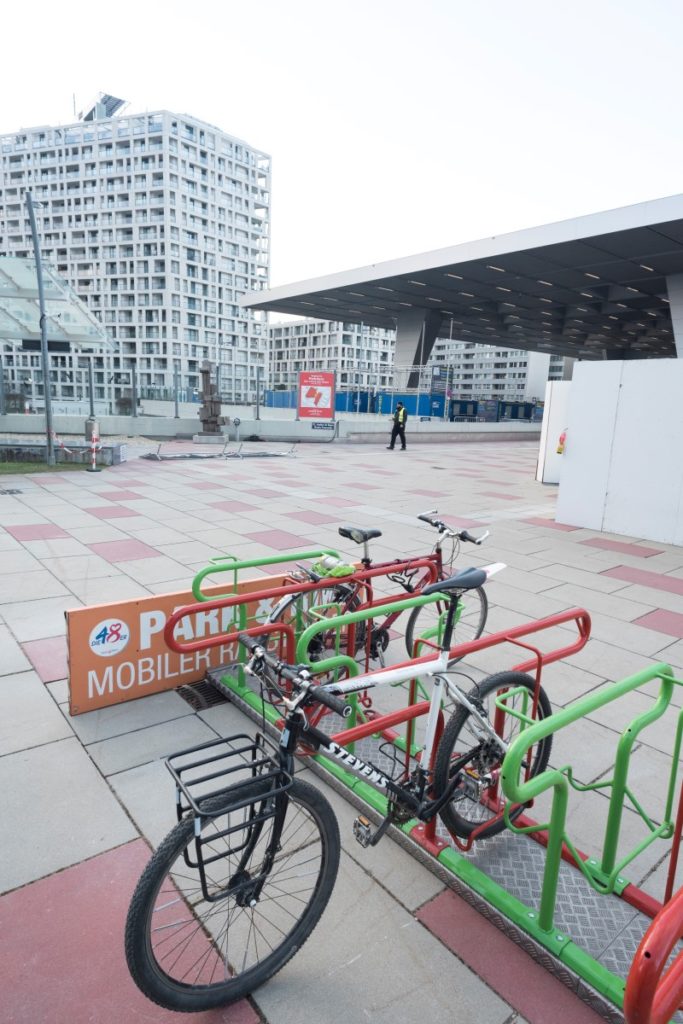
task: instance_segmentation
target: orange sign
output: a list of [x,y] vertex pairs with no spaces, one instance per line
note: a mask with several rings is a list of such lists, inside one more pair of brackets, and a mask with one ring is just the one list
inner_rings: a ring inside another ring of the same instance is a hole
[[[238,660],[237,644],[222,644],[203,650],[181,654],[171,651],[164,642],[164,627],[171,614],[179,608],[197,603],[192,593],[187,591],[66,611],[69,672],[70,713],[74,715],[178,687],[203,679],[208,670]],[[175,635],[178,640],[192,640],[214,635],[219,636],[266,620],[272,609],[274,599],[234,607],[197,612],[183,619],[176,628]],[[237,592],[247,594],[268,589],[282,583],[282,577],[263,577],[238,583]],[[225,586],[205,589],[206,598],[215,598],[226,592]],[[247,621],[239,619],[240,608],[245,609]]]
[[335,386],[335,376],[333,372],[319,371],[300,371],[299,376],[298,418],[334,419]]

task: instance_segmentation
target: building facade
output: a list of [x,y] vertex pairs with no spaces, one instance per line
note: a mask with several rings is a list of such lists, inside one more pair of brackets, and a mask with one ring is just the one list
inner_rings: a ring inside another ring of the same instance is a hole
[[384,390],[392,385],[395,332],[359,324],[301,319],[297,321],[272,323],[269,328],[270,358],[270,385],[278,390],[296,388],[299,370],[322,369],[336,372],[336,389]]
[[[115,355],[95,357],[95,389],[98,400],[132,393],[133,385],[141,397],[172,397],[176,378],[186,393],[199,388],[201,363],[206,358],[217,365],[220,389],[226,401],[253,401],[258,368],[267,366],[268,340],[264,316],[237,306],[239,295],[268,285],[270,217],[270,156],[198,119],[166,111],[136,115],[105,116],[121,101],[109,105],[97,104],[80,122],[58,127],[38,127],[0,136],[0,255],[34,257],[24,193],[30,191],[37,205],[37,227],[43,256],[100,320],[115,347]],[[64,386],[75,371],[66,359]],[[6,372],[11,349],[4,344]]]
[[[270,349],[270,382],[277,390],[295,388],[299,370],[321,369],[336,371],[337,390],[405,390],[415,368],[394,365],[395,331],[349,323],[300,319],[287,322],[274,322],[269,327]],[[453,398],[489,399],[494,398],[510,401],[544,400],[546,381],[566,379],[568,361],[565,357],[439,338],[435,343],[429,360],[419,371],[419,389],[423,394],[432,391],[448,391]]]

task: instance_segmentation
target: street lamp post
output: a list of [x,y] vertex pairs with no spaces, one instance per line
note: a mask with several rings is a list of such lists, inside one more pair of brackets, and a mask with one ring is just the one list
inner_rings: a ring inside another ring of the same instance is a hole
[[51,401],[51,388],[49,368],[49,357],[47,337],[47,317],[45,309],[44,287],[43,280],[40,247],[37,231],[32,193],[26,192],[26,201],[29,217],[33,242],[39,300],[41,341],[41,359],[45,408],[46,432],[46,460],[48,465],[55,465],[54,438]]

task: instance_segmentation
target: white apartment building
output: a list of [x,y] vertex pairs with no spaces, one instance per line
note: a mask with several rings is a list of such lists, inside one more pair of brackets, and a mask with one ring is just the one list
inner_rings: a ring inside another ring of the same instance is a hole
[[278,390],[296,388],[299,370],[335,370],[337,389],[383,390],[392,385],[395,332],[360,324],[301,319],[293,321],[272,323],[269,328],[270,362],[270,386]]
[[436,339],[430,359],[431,366],[440,370],[439,374],[454,398],[493,399],[516,401],[543,400],[545,393],[545,385],[550,377],[551,367],[551,358],[563,361],[563,357],[551,357],[545,353],[503,348],[497,346],[451,340]]
[[[412,367],[394,366],[395,332],[358,324],[300,319],[294,321],[273,323],[269,326],[271,383],[278,390],[295,388],[299,370],[319,369],[336,370],[337,389],[404,390]],[[544,400],[546,380],[565,379],[565,357],[452,340],[436,339],[430,358],[420,374],[421,392],[448,390],[454,398],[490,399],[495,398],[512,401]]]
[[[196,118],[167,111],[122,116],[117,98],[104,96],[78,123],[30,128],[0,136],[0,255],[34,257],[24,192],[32,192],[43,259],[68,282],[105,327],[116,354],[95,356],[95,398],[104,399],[132,393],[133,379],[140,397],[171,397],[176,372],[185,391],[199,388],[201,363],[205,358],[218,365],[221,391],[226,401],[253,401],[258,368],[267,366],[268,340],[264,317],[236,305],[239,295],[268,285],[270,212],[270,156]],[[77,353],[52,378],[55,397],[69,397],[80,371]],[[0,338],[9,387],[27,373],[22,353]]]

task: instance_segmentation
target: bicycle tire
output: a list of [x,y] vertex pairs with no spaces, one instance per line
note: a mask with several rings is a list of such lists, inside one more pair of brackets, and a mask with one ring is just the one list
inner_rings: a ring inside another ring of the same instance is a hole
[[[230,1004],[255,990],[283,967],[308,938],[322,914],[332,892],[339,864],[340,838],[337,821],[327,799],[311,785],[296,779],[286,794],[288,801],[283,828],[275,859],[255,905],[243,905],[252,898],[246,887],[259,876],[260,864],[271,834],[273,817],[259,826],[248,825],[250,811],[262,805],[270,790],[270,782],[257,779],[243,795],[252,802],[239,810],[231,809],[220,796],[208,801],[203,810],[224,814],[201,820],[203,834],[239,824],[233,836],[214,839],[210,855],[220,851],[220,859],[206,867],[207,885],[224,893],[215,903],[204,899],[197,868],[188,866],[183,857],[186,849],[194,859],[195,817],[184,817],[164,840],[144,870],[132,898],[125,928],[125,951],[129,970],[137,986],[149,999],[170,1010],[193,1012]],[[223,850],[229,839],[234,847],[251,827],[254,845],[248,864],[241,865],[235,850]]]
[[[340,584],[316,590],[312,590],[293,595],[286,603],[277,606],[270,620],[294,625],[297,638],[307,628],[320,620],[320,616],[313,613],[315,609],[329,608],[327,615],[331,617],[353,611],[360,606],[360,600],[351,587]],[[336,654],[336,631],[320,631],[312,640],[307,651],[308,660],[313,664]],[[280,655],[280,633],[267,633],[262,635],[261,641],[269,651]],[[355,633],[355,651],[364,646],[366,624],[361,622],[356,624]],[[339,653],[347,653],[344,633],[340,639]]]
[[[466,591],[460,600],[461,606],[460,614],[454,629],[452,647],[457,643],[465,643],[479,638],[484,630],[488,613],[488,601],[484,588],[480,587]],[[406,625],[405,642],[408,654],[412,659],[414,641],[424,636],[434,642],[440,642],[448,601],[438,601],[417,607],[412,610]],[[433,648],[424,645],[417,652],[418,656],[433,652]],[[460,657],[449,659],[449,666],[461,661]]]
[[[439,812],[442,820],[450,832],[460,838],[466,839],[489,818],[497,813],[486,801],[486,795],[497,782],[502,759],[484,751],[482,755],[474,758],[462,786],[456,788],[451,799]],[[463,739],[467,731],[470,712],[461,704],[447,723],[437,750],[434,776],[436,797],[442,794],[451,777],[450,765],[452,757],[464,754],[470,744],[474,750],[481,745],[473,732],[469,738]],[[468,699],[480,703],[490,719],[495,708],[492,697],[509,688],[523,686],[533,695],[535,680],[526,674],[511,671],[498,673],[486,678],[468,694]],[[549,736],[533,747],[531,777],[540,774],[547,767],[553,739]],[[506,714],[503,738],[508,745],[519,732],[522,722]],[[540,688],[536,719],[542,720],[553,712],[546,692]],[[488,838],[505,830],[505,820],[501,818],[480,832],[477,838]],[[482,775],[492,775],[493,785],[478,792],[478,799],[474,799],[473,792],[480,789]],[[510,819],[514,821],[524,809],[521,804],[510,810]],[[526,709],[530,713],[530,702]]]

